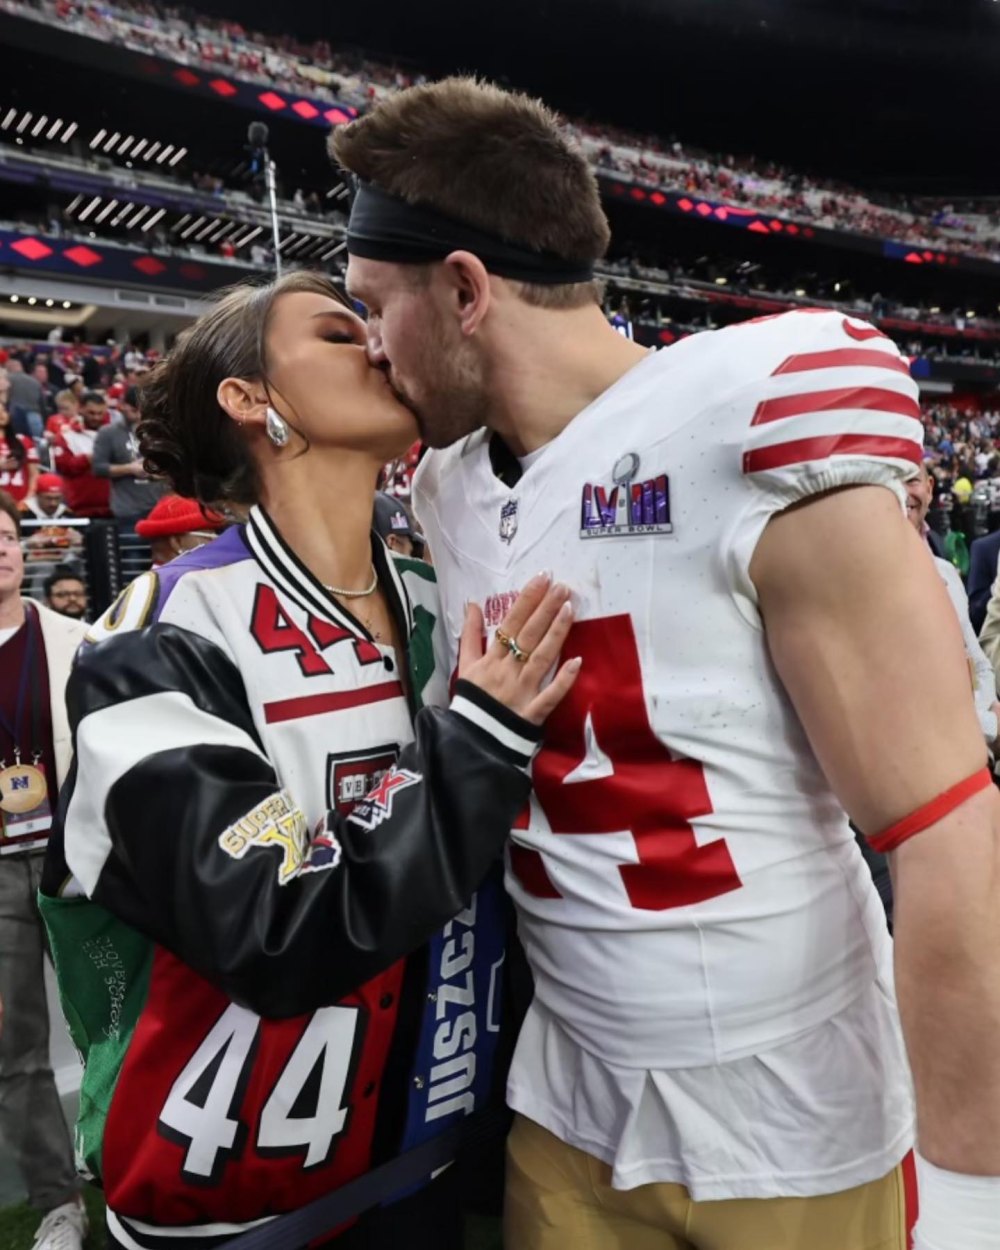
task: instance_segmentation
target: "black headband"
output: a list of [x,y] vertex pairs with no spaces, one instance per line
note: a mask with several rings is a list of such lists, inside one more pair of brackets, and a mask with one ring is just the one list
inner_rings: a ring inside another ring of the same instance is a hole
[[547,285],[582,283],[594,280],[593,265],[569,261],[556,255],[512,243],[447,216],[430,207],[411,204],[369,183],[358,182],[347,231],[348,253],[362,258],[406,264],[440,261],[456,250],[470,251],[478,257],[490,273],[514,280]]

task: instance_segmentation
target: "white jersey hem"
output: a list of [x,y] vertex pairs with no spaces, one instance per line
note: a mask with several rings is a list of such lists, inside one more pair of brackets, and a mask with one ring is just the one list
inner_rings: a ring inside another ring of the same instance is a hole
[[668,1183],[685,1185],[693,1201],[699,1202],[738,1199],[807,1198],[839,1193],[882,1178],[900,1164],[914,1145],[914,1131],[909,1126],[888,1146],[848,1165],[810,1173],[776,1175],[772,1173],[720,1175],[710,1181],[684,1175],[684,1168],[674,1160],[647,1160],[640,1164],[615,1168],[613,1151],[597,1141],[590,1141],[568,1127],[554,1109],[539,1102],[537,1098],[509,1087],[507,1098],[510,1109],[538,1124],[567,1144],[603,1162],[612,1168],[611,1185],[614,1190],[627,1191],[647,1184]]

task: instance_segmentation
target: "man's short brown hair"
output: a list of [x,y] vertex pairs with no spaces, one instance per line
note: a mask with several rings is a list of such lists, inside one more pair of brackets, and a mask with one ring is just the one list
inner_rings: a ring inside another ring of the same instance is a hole
[[[408,202],[425,205],[508,241],[552,253],[568,261],[587,265],[603,257],[611,237],[600,201],[596,178],[585,156],[561,129],[557,116],[541,101],[466,77],[454,77],[387,96],[367,115],[332,132],[329,143],[331,158],[347,171]],[[602,299],[600,282],[549,285],[518,283],[520,295],[532,305],[553,308],[577,308]]]

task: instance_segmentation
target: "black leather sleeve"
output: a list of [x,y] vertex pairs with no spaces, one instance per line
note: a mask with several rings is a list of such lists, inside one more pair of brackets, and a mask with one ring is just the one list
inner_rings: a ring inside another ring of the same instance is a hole
[[[538,731],[467,683],[460,683],[451,710],[423,709],[415,720],[415,741],[403,749],[395,769],[348,818],[331,811],[315,848],[299,826],[300,841],[247,837],[274,817],[276,828],[295,829],[295,798],[285,794],[262,750],[237,667],[214,643],[172,625],[157,625],[108,640],[82,653],[69,684],[69,706],[77,749],[76,771],[61,805],[65,862],[92,899],[172,952],[237,1002],[267,1017],[292,1016],[332,1003],[427,940],[465,905],[497,857],[531,786],[526,770]],[[148,755],[141,747],[143,733],[151,740]]]

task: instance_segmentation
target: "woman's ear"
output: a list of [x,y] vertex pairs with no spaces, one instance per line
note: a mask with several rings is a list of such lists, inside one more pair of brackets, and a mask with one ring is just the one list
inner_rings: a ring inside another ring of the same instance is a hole
[[264,427],[268,403],[268,397],[261,384],[249,382],[238,378],[230,377],[225,379],[219,384],[216,397],[219,404],[229,417],[242,425],[256,425]]

